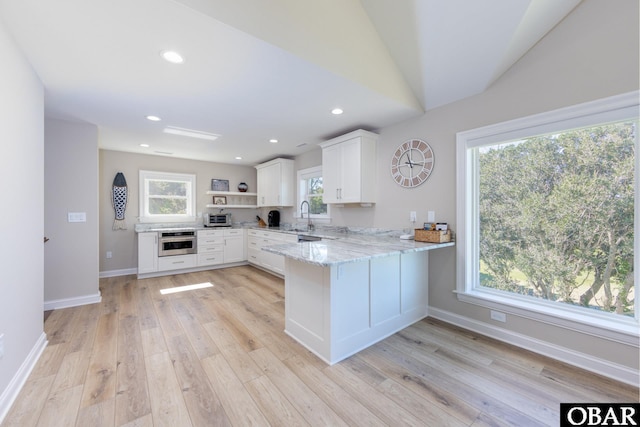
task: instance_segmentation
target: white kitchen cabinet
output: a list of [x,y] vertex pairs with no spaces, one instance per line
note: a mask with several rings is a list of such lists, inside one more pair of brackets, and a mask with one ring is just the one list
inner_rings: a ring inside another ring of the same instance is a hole
[[249,262],[255,265],[279,275],[284,276],[284,256],[268,252],[262,251],[261,247],[297,242],[297,235],[270,231],[266,230],[257,230],[253,229],[248,231],[248,248],[247,253]]
[[198,251],[198,266],[225,264],[246,261],[244,238],[244,229],[219,229],[217,230],[199,230],[197,243]]
[[197,262],[197,256],[194,254],[188,254],[184,255],[177,255],[171,256],[159,257],[158,262],[158,271],[170,271],[191,268],[195,267]]
[[245,247],[245,229],[226,229],[223,231],[224,237],[224,263],[230,263],[246,261],[247,259]]
[[428,316],[428,250],[373,258],[366,260],[326,266],[318,266],[287,257],[285,265],[285,332],[329,364],[334,364]]
[[143,232],[138,234],[138,274],[152,273],[158,271],[158,232]]
[[197,235],[197,265],[202,266],[222,264],[224,261],[224,234],[223,230],[198,230]]
[[358,130],[322,143],[323,183],[324,188],[323,199],[324,203],[340,204],[345,203],[375,203],[376,189],[376,148],[378,135],[364,130]]
[[292,160],[278,158],[262,164],[255,166],[257,170],[257,207],[281,206],[294,206],[294,161]]

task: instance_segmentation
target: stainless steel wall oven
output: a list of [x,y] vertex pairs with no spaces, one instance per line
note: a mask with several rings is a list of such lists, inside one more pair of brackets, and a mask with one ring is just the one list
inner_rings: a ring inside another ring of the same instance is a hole
[[196,237],[196,232],[194,231],[167,230],[167,231],[158,231],[159,236],[158,255],[160,257],[187,254],[195,254],[197,250]]

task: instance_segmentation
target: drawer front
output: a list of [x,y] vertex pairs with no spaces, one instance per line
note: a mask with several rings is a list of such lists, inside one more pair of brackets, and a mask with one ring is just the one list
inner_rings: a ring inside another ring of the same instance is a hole
[[222,235],[216,236],[218,235],[213,235],[211,236],[205,236],[201,238],[199,236],[197,242],[198,250],[200,247],[220,244],[224,245],[224,236]]
[[204,253],[198,253],[197,260],[197,265],[199,266],[214,265],[223,263],[223,252],[219,251]]
[[217,252],[222,252],[224,249],[224,244],[218,244],[216,245],[198,246],[198,251],[197,249],[198,254],[210,253]]
[[226,237],[237,236],[241,236],[244,234],[244,230],[242,229],[228,229],[223,231],[223,235]]
[[253,237],[251,236],[247,239],[248,249],[257,249],[259,250],[263,245],[263,239],[262,239],[258,237]]
[[197,235],[198,239],[206,237],[217,236],[223,236],[223,230],[198,230]]
[[191,268],[196,266],[196,255],[190,255],[182,255],[163,257],[159,257],[158,262],[158,270],[160,271],[177,270],[187,268]]

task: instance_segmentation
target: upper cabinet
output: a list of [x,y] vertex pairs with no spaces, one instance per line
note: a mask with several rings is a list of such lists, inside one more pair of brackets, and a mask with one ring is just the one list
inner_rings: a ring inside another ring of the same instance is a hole
[[257,207],[277,207],[294,206],[294,160],[278,158],[256,166],[257,172]]
[[324,191],[323,196],[323,202],[336,204],[349,203],[375,203],[376,187],[376,148],[378,135],[364,130],[358,130],[319,144],[322,148],[323,182]]

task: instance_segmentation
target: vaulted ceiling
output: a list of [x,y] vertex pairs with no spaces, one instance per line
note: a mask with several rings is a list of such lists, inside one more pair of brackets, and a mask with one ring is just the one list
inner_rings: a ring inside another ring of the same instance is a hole
[[[46,116],[98,125],[100,148],[228,163],[254,164],[279,156],[296,156],[326,139],[360,128],[375,130],[424,114],[427,110],[483,92],[579,4],[581,0],[230,0],[0,0],[0,16],[44,84]],[[196,139],[162,132],[167,125],[220,135],[215,141]],[[160,51],[177,50],[186,60],[181,64],[170,64],[161,58]],[[148,114],[162,118],[158,123],[145,119]],[[344,110],[343,115],[330,114],[335,106]]]

